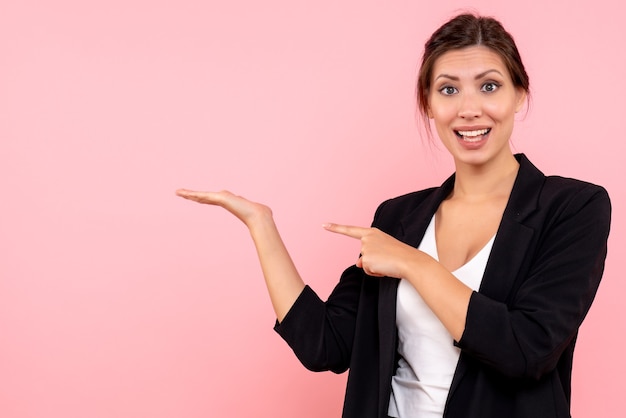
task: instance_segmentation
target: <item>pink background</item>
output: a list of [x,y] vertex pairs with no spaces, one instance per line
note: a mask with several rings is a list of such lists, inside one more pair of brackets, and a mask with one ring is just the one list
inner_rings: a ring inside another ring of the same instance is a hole
[[[354,262],[359,244],[323,231],[320,225],[328,221],[368,225],[378,203],[389,197],[440,183],[453,169],[447,155],[420,135],[415,119],[414,82],[423,43],[435,28],[468,3],[455,1],[273,0],[262,1],[138,0],[0,0],[0,400],[1,418],[81,417],[339,417],[346,375],[314,374],[301,367],[285,343],[272,330],[274,318],[250,239],[243,225],[218,209],[196,205],[173,196],[177,187],[232,190],[270,205],[303,277],[325,298],[344,267]],[[483,0],[472,3],[479,12],[496,15],[515,36],[531,77],[533,105],[514,133],[515,150],[526,153],[545,173],[572,176],[605,185],[613,198],[614,216],[606,274],[595,303],[581,330],[573,376],[573,414],[577,417],[622,417],[626,334],[624,307],[626,258],[620,255],[625,245],[624,128],[626,10],[620,0],[572,1],[527,0],[515,3]]]

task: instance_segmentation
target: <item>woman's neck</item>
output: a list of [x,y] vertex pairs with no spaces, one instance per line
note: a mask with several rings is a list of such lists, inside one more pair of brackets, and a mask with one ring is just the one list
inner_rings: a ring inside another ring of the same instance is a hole
[[450,197],[454,198],[478,200],[502,197],[508,198],[513,186],[519,167],[519,163],[511,153],[509,158],[504,158],[499,161],[493,161],[488,164],[478,166],[469,164],[456,164],[456,171],[454,189]]

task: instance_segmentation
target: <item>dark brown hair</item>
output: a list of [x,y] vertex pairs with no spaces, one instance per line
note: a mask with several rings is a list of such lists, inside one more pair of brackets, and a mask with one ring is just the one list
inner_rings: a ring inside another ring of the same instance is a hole
[[479,45],[489,48],[500,56],[508,70],[515,87],[523,89],[529,95],[529,79],[512,36],[506,31],[500,22],[493,18],[477,16],[472,14],[462,14],[453,18],[436,30],[426,43],[419,74],[417,86],[417,97],[420,114],[428,121],[428,98],[430,91],[433,67],[437,59],[448,51]]

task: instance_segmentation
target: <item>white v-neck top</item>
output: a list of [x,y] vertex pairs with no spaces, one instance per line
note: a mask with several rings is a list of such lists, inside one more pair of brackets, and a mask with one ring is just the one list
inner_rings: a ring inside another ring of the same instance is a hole
[[[453,338],[423,300],[412,285],[406,280],[401,280],[397,294],[396,323],[398,330],[398,351],[400,355],[399,366],[392,380],[392,390],[388,412],[390,417],[431,418],[442,418],[446,400],[460,353],[459,349],[453,345]],[[473,290],[478,291],[495,236],[471,259],[452,274]],[[435,216],[433,216],[418,249],[439,261],[435,233]]]

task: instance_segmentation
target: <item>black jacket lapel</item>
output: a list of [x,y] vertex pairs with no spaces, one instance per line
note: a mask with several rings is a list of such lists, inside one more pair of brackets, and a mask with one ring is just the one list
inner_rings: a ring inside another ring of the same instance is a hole
[[[398,279],[384,278],[379,280],[378,315],[379,349],[379,416],[388,416],[385,407],[389,402],[391,379],[395,370],[397,343],[396,320],[396,307]],[[400,228],[398,233],[394,234],[396,238],[414,247],[418,247],[422,239],[430,221],[440,204],[451,192],[454,184],[454,175],[449,178],[424,201],[404,218],[400,220]]]
[[[520,164],[518,175],[515,182],[493,245],[484,273],[479,292],[497,301],[506,302],[517,278],[529,245],[535,231],[522,222],[537,209],[538,199],[545,180],[544,174],[540,171],[521,153],[516,156]],[[463,352],[460,359],[449,391],[448,400],[454,393],[467,369],[467,363],[463,361]]]

